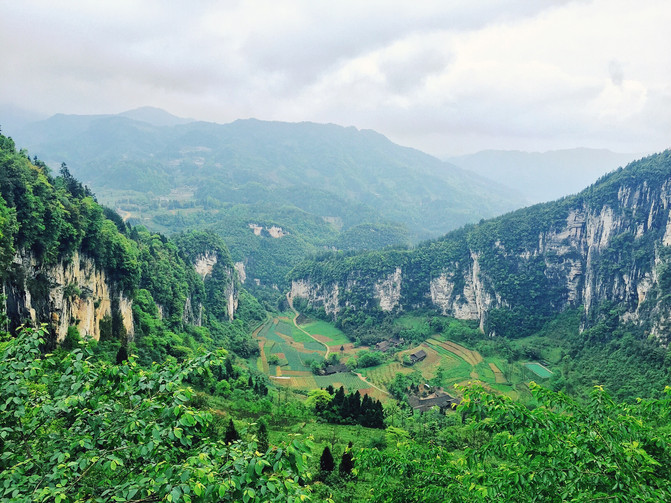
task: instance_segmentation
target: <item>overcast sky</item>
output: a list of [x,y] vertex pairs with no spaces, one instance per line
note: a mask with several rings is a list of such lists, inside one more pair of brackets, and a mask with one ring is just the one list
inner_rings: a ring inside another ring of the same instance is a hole
[[626,152],[656,152],[671,146],[671,2],[664,0],[524,1],[482,0],[394,1],[280,1],[115,0],[108,1],[0,0],[0,105],[12,105],[42,113],[116,113],[147,105],[159,107],[180,116],[223,123],[250,117],[268,120],[329,122],[377,130],[397,142],[443,157],[493,148],[541,151],[582,146]]

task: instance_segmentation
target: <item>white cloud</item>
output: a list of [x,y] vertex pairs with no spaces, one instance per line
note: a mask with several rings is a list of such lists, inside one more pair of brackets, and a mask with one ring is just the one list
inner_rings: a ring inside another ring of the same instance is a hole
[[438,154],[459,153],[486,148],[513,148],[536,150],[584,145],[622,150],[659,150],[668,146],[671,120],[671,70],[667,54],[671,39],[671,4],[653,0],[533,1],[429,1],[416,3],[384,1],[355,2],[285,1],[174,2],[148,1],[55,2],[28,0],[5,4],[0,22],[0,45],[3,49],[4,69],[0,85],[0,101],[46,112],[94,113],[116,112],[144,105],[158,106],[180,115],[223,122],[246,116],[277,120],[332,122],[375,129],[400,142]]

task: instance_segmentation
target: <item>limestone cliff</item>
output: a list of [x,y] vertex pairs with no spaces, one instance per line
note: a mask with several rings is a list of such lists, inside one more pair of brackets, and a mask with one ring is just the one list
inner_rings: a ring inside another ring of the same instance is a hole
[[99,340],[103,330],[117,324],[114,328],[119,332],[124,332],[127,337],[132,338],[134,331],[131,299],[127,296],[113,283],[109,281],[104,271],[98,268],[90,258],[76,253],[68,260],[63,260],[50,267],[45,267],[29,253],[20,253],[15,256],[8,276],[3,285],[3,292],[5,296],[5,310],[12,328],[29,321],[34,325],[46,323],[53,338],[52,343],[62,341],[65,337],[69,326],[76,326],[81,334]]
[[[219,297],[224,300],[215,304],[225,304],[225,310],[227,318],[232,321],[238,306],[239,291],[237,266],[230,263],[230,259],[227,261],[222,261],[218,253],[212,250],[207,250],[196,256],[194,260],[194,268],[204,282],[209,297]],[[192,319],[195,324],[200,325],[202,322],[202,305],[198,306],[199,312],[197,318],[193,313],[193,308],[188,298],[185,308],[185,319]]]
[[296,269],[293,275],[293,296],[306,298],[311,305],[323,307],[335,317],[346,305],[353,309],[377,309],[384,310],[434,307],[440,314],[478,321],[484,331],[493,335],[499,331],[532,328],[551,315],[567,308],[583,306],[587,325],[605,304],[618,307],[621,320],[645,325],[650,333],[666,343],[671,314],[671,302],[665,300],[667,283],[660,283],[660,271],[671,270],[671,156],[668,152],[647,159],[610,175],[578,195],[524,209],[454,233],[405,253],[391,253],[380,259],[383,268],[371,257],[336,259]]

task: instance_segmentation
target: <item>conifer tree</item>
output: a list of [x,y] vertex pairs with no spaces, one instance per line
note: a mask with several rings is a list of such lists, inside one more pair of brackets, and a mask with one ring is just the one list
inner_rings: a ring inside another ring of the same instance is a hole
[[128,353],[127,348],[124,344],[119,349],[116,355],[116,361],[117,365],[120,365],[127,361],[129,356]]
[[327,444],[324,449],[320,458],[320,468],[322,472],[332,472],[335,467],[333,456]]
[[340,464],[339,468],[339,472],[340,476],[344,478],[348,478],[352,476],[352,470],[354,467],[354,463],[352,453],[351,455],[352,442],[349,442],[348,446],[343,453]]
[[240,439],[240,437],[235,427],[233,420],[231,418],[227,427],[224,440],[226,444],[232,443]]
[[261,419],[259,423],[257,434],[258,440],[258,450],[260,453],[264,453],[268,450],[269,446],[269,442],[267,426],[265,420]]
[[225,366],[226,374],[227,379],[233,379],[236,377],[234,369],[230,358],[227,358],[225,362]]

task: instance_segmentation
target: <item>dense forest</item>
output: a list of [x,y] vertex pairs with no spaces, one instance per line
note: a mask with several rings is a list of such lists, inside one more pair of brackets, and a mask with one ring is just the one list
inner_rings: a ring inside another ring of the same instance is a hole
[[[667,350],[645,337],[644,327],[623,323],[618,305],[603,306],[590,324],[580,331],[585,315],[578,307],[557,317],[543,311],[529,329],[536,345],[523,338],[487,337],[476,322],[457,321],[418,302],[421,324],[397,325],[398,312],[385,312],[361,291],[348,294],[349,309],[337,316],[337,324],[353,337],[373,342],[392,335],[409,351],[436,332],[478,349],[517,356],[560,346],[560,375],[546,382],[554,390],[524,381],[531,399],[523,403],[479,384],[454,387],[458,406],[421,412],[410,407],[404,395],[430,385],[410,367],[389,388],[398,399],[378,400],[340,386],[323,386],[307,391],[281,386],[260,368],[259,344],[252,334],[281,317],[276,304],[260,301],[241,286],[227,244],[215,233],[195,231],[168,236],[125,222],[119,215],[99,204],[90,190],[74,178],[64,163],[56,176],[42,161],[16,149],[11,138],[0,136],[0,257],[6,309],[0,341],[0,499],[19,502],[160,501],[594,501],[664,501],[671,498],[671,393]],[[314,275],[341,277],[343,267],[389,274],[418,254],[432,263],[464,256],[466,247],[453,239],[458,235],[493,239],[476,225],[420,246],[363,254],[330,255],[300,267]],[[88,260],[104,273],[111,299],[103,299],[75,283],[59,284],[54,271],[67,271]],[[84,321],[71,317],[65,338],[58,335],[54,313],[69,313],[55,301],[69,304],[94,305],[99,314],[110,300],[109,310],[98,319],[97,338],[78,330]],[[529,211],[480,225],[514,227],[516,234],[505,246],[531,244],[534,230],[505,219],[541,219]],[[394,357],[381,351],[365,351],[354,360],[360,371]],[[131,299],[132,332],[127,329],[120,299]],[[535,277],[532,273],[507,287],[514,293],[528,287]],[[617,197],[618,185],[605,182],[602,197]],[[303,302],[299,309],[326,316],[325,309]],[[632,379],[612,397],[608,390],[622,379]],[[593,386],[606,370],[612,374],[605,386]],[[341,352],[357,344],[341,341]],[[289,337],[278,330],[268,337]],[[519,305],[537,298],[529,293]],[[636,402],[634,394],[652,396]],[[431,282],[420,274],[416,282]]]
[[[295,124],[242,119],[226,125],[161,118],[155,125],[147,114],[80,116],[60,114],[17,130],[15,138],[51,165],[65,161],[75,175],[94,189],[100,200],[114,209],[120,209],[129,222],[168,234],[195,229],[212,230],[224,238],[236,262],[244,263],[249,283],[284,286],[285,274],[304,257],[324,249],[367,250],[413,243],[519,206],[522,199],[514,192],[417,150],[402,147],[373,131],[310,123]],[[272,237],[266,232],[253,233],[250,224],[266,229],[281,227],[282,238]]]
[[560,389],[585,392],[592,383],[607,383],[616,397],[633,399],[641,392],[658,392],[671,378],[671,358],[667,350],[668,324],[669,218],[668,181],[671,176],[671,152],[667,151],[633,163],[606,176],[577,195],[523,209],[455,231],[412,248],[398,248],[364,253],[326,252],[300,264],[290,273],[300,309],[333,322],[356,339],[373,343],[388,337],[390,324],[384,321],[418,309],[434,317],[449,315],[473,321],[501,347],[508,340],[519,339],[545,332],[561,312],[580,312],[579,316],[561,318],[567,324],[553,344],[565,351],[565,379],[560,382]]

